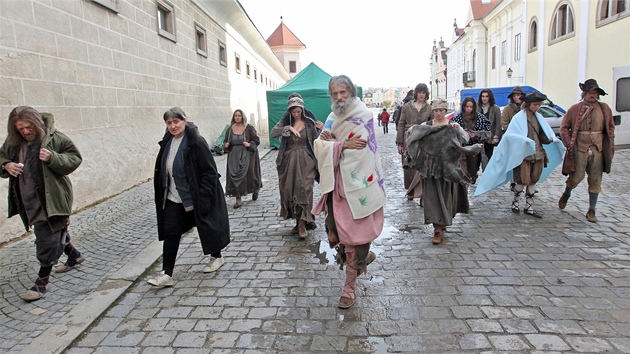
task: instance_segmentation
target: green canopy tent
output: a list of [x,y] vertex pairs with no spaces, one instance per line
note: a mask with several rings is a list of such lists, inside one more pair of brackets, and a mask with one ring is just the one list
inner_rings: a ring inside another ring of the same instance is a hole
[[[305,108],[312,112],[318,120],[324,122],[331,111],[331,101],[328,95],[328,85],[331,75],[325,72],[314,63],[310,63],[307,67],[302,70],[294,77],[280,88],[266,92],[268,109],[269,132],[275,126],[283,115],[287,110],[287,99],[290,94],[296,92],[301,95],[305,103]],[[277,148],[280,146],[279,139],[270,137],[270,146]],[[357,87],[357,95],[362,98],[362,91],[360,87]]]

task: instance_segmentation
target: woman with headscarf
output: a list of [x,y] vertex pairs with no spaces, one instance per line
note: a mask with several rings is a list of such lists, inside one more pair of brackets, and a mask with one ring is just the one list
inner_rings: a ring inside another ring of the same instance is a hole
[[[404,156],[406,135],[407,130],[412,126],[421,124],[429,120],[433,119],[433,112],[427,103],[429,98],[429,92],[426,84],[420,83],[415,88],[413,94],[413,100],[408,102],[403,106],[398,124],[396,142],[398,146],[398,152],[402,155],[403,168],[405,164]],[[404,169],[404,186],[406,190],[406,196],[409,201],[415,198],[422,198],[422,176],[416,170],[410,169]]]
[[193,227],[197,227],[204,255],[212,255],[203,273],[216,272],[224,263],[221,252],[230,242],[229,222],[225,198],[216,165],[207,142],[200,134],[196,125],[188,121],[185,112],[180,107],[173,107],[164,113],[163,117],[167,130],[161,142],[159,152],[156,159],[154,180],[155,198],[159,240],[163,241],[163,272],[147,281],[150,285],[162,287],[173,286],[173,272],[181,237]]
[[317,138],[323,127],[323,123],[305,116],[304,101],[298,97],[292,97],[288,103],[288,114],[283,116],[270,133],[271,137],[280,139],[280,147],[278,151],[276,162],[279,180],[281,209],[280,216],[284,219],[296,219],[296,226],[291,230],[291,234],[298,234],[301,239],[307,237],[307,227],[312,230],[315,226],[314,217],[311,211],[313,204],[313,189],[317,173],[317,163],[313,148],[313,141]]
[[259,154],[257,149],[260,144],[260,139],[254,127],[247,123],[245,115],[242,110],[238,109],[234,111],[231,123],[231,127],[225,135],[224,142],[225,149],[228,151],[226,170],[226,195],[235,197],[236,201],[233,207],[238,209],[242,204],[242,196],[252,193],[252,200],[257,200],[259,190],[262,186]]

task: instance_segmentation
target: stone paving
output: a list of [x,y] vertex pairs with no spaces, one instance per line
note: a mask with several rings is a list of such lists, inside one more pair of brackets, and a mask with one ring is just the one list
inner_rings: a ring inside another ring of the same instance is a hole
[[[630,150],[617,151],[611,176],[606,174],[597,212],[598,224],[588,223],[584,216],[589,205],[585,184],[578,186],[564,211],[556,207],[565,181],[557,169],[541,186],[536,201],[537,210],[545,215],[542,220],[510,212],[511,194],[506,186],[471,199],[471,213],[457,216],[440,246],[431,245],[432,227],[423,224],[422,207],[403,198],[401,163],[394,144],[394,129],[385,135],[377,129],[383,164],[389,179],[384,233],[373,244],[378,258],[358,280],[356,305],[346,311],[337,308],[345,274],[333,263],[333,251],[328,248],[321,217],[317,221],[319,227],[304,240],[289,234],[292,223],[278,219],[278,190],[275,166],[276,151],[268,152],[262,161],[264,187],[257,202],[245,197],[242,209],[230,209],[232,242],[224,252],[226,263],[217,273],[202,274],[206,261],[194,230],[183,239],[174,274],[175,287],[156,289],[145,283],[149,276],[161,269],[161,259],[136,279],[121,296],[68,347],[66,353],[390,353],[498,352],[630,353]],[[36,341],[115,272],[140,255],[157,239],[150,183],[145,183],[73,216],[71,229],[76,245],[89,257],[77,270],[54,276],[49,294],[38,302],[27,304],[18,298],[31,283],[37,269],[31,237],[0,249],[0,289],[4,300],[0,306],[1,352],[17,353]],[[224,156],[217,158],[217,164],[224,170]]]

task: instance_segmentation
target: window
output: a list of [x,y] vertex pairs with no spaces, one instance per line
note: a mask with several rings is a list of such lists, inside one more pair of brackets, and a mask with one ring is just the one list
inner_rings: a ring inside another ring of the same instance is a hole
[[206,30],[200,25],[196,23],[195,22],[196,40],[196,45],[197,53],[202,56],[207,57],[207,47]]
[[630,78],[624,77],[617,80],[616,90],[615,104],[615,110],[618,112],[625,112],[630,111]]
[[575,35],[574,26],[574,22],[573,11],[570,5],[567,1],[561,1],[556,8],[556,9],[552,18],[552,23],[550,29],[550,44],[553,44],[573,36]]
[[289,61],[289,73],[295,73],[297,72],[296,65],[296,61]]
[[235,53],[235,69],[237,73],[241,73],[241,69],[240,56],[239,54]]
[[264,77],[262,73],[260,75],[260,81],[261,85],[264,85]]
[[532,52],[537,50],[538,37],[538,29],[537,20],[534,16],[531,21],[530,24],[529,29],[528,48],[528,52]]
[[630,0],[599,0],[597,11],[597,16],[596,25],[597,27],[605,25],[625,17],[630,16],[629,5]]
[[507,42],[505,41],[503,41],[501,45],[501,65],[506,65],[507,47]]
[[246,74],[247,78],[250,78],[251,76],[250,67],[250,63],[246,61]]
[[119,3],[118,5],[119,0],[91,0],[91,1],[104,7],[114,12],[118,13],[119,11]]
[[514,46],[514,61],[520,61],[521,55],[521,35],[520,33],[515,35]]
[[493,46],[492,49],[492,55],[491,53],[492,59],[491,57],[492,63],[492,69],[495,69],[496,67],[496,46]]
[[218,44],[219,48],[219,61],[221,65],[227,67],[227,52],[225,43],[219,40]]
[[158,34],[175,42],[176,40],[175,17],[174,6],[168,2],[164,0],[157,0],[157,8],[158,30]]
[[257,70],[255,67],[253,73],[254,81],[257,82],[258,80],[257,74]]
[[476,71],[476,50],[477,49],[473,50],[472,61],[472,66],[471,71]]

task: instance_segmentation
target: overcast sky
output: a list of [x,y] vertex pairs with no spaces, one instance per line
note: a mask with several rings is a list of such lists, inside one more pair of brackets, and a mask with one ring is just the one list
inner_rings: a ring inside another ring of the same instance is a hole
[[264,38],[267,39],[280,23],[281,15],[286,26],[307,46],[301,53],[302,68],[313,62],[331,75],[346,74],[357,84],[364,87],[412,87],[421,82],[427,83],[430,79],[429,63],[434,39],[438,41],[442,37],[447,47],[453,42],[453,24],[455,17],[460,28],[465,25],[470,4],[469,0],[263,0],[239,0]]

